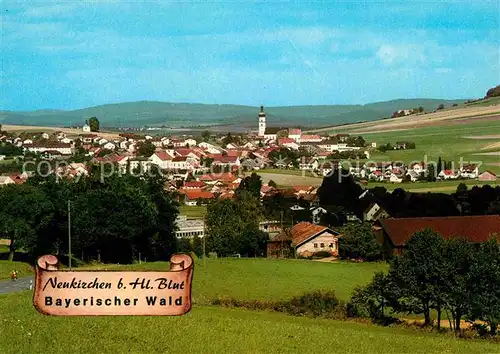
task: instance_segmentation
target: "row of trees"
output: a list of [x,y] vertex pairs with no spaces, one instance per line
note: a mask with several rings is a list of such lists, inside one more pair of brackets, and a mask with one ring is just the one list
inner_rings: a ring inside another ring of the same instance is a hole
[[425,326],[431,324],[431,310],[437,314],[437,324],[440,329],[442,316],[447,316],[451,328],[459,332],[464,319],[470,322],[480,321],[484,323],[476,327],[484,332],[487,324],[490,334],[494,335],[500,322],[500,244],[497,235],[478,247],[461,238],[445,240],[434,231],[427,229],[415,233],[408,242],[403,254],[392,258],[388,274],[377,273],[369,285],[356,288],[349,304],[349,312],[355,316],[365,316],[378,320],[386,318],[391,312],[402,314],[423,314]]
[[11,239],[10,259],[14,257],[15,249],[24,248],[34,257],[48,252],[66,256],[68,248],[68,200],[71,200],[72,252],[77,258],[100,259],[105,262],[129,263],[141,253],[144,258],[167,260],[176,249],[175,220],[178,214],[178,206],[175,195],[164,190],[164,181],[159,174],[139,178],[131,175],[119,176],[115,174],[101,182],[99,168],[94,168],[88,177],[82,176],[78,182],[63,180],[56,180],[53,175],[47,178],[37,177],[30,178],[24,185],[7,185],[0,189],[0,238]]

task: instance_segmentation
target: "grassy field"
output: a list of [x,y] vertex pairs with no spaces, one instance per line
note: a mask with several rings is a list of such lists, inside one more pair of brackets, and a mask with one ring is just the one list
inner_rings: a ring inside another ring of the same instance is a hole
[[[407,150],[396,150],[383,153],[374,150],[369,160],[400,161],[409,164],[414,161],[438,161],[439,157],[447,161],[455,161],[455,168],[459,167],[460,161],[481,164],[480,171],[487,169],[500,174],[500,167],[494,164],[500,162],[500,157],[493,155],[477,155],[478,153],[496,151],[500,149],[488,148],[500,140],[495,136],[500,135],[500,120],[495,122],[471,122],[467,124],[461,124],[439,127],[425,127],[416,129],[378,133],[367,133],[362,135],[368,142],[376,142],[378,146],[388,143],[394,144],[398,141],[414,141],[417,149]],[[477,139],[465,138],[469,136],[484,136],[485,134],[492,137],[485,139]]]
[[182,205],[179,207],[180,215],[184,215],[188,217],[189,218],[199,218],[203,217],[206,213],[206,206],[192,206]]
[[299,353],[491,353],[499,352],[497,345],[484,341],[464,341],[450,336],[419,332],[409,329],[380,327],[375,325],[295,317],[280,314],[245,310],[195,306],[189,314],[179,317],[54,317],[41,315],[34,309],[30,292],[0,296],[0,331],[1,335],[0,352],[7,354],[16,353],[144,353],[280,353],[288,352]]
[[27,263],[21,262],[13,262],[4,260],[0,260],[0,280],[9,279],[13,270],[17,270],[19,273],[19,277],[21,277],[34,273],[34,268]]
[[[353,289],[358,285],[368,283],[376,271],[384,271],[388,268],[386,263],[352,263],[348,262],[328,263],[304,260],[278,260],[258,258],[239,259],[235,258],[207,258],[205,268],[202,260],[197,260],[195,264],[195,274],[193,284],[193,300],[200,304],[206,303],[211,299],[222,296],[248,300],[268,300],[287,299],[305,292],[319,289],[334,290],[340,299],[347,300],[350,296]],[[92,269],[103,269],[168,270],[169,262],[153,262],[133,265],[115,265],[93,266]]]

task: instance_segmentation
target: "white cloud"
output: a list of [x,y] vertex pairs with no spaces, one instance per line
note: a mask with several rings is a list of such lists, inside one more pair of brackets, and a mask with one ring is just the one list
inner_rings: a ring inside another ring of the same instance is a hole
[[425,60],[425,56],[423,52],[423,48],[419,46],[413,45],[404,44],[392,45],[385,44],[381,45],[376,53],[376,57],[384,64],[389,65],[401,62],[423,63]]

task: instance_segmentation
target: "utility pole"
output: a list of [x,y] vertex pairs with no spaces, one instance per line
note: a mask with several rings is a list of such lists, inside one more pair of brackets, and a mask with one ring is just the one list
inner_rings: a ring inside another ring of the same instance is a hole
[[69,260],[69,265],[70,271],[72,267],[72,263],[71,244],[71,213],[70,200],[68,200],[68,242]]

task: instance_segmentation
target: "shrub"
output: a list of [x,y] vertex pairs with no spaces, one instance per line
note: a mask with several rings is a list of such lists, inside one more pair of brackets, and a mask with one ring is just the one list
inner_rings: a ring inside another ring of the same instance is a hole
[[322,316],[326,316],[333,313],[335,309],[339,304],[339,301],[335,295],[334,291],[324,291],[318,290],[318,291],[307,293],[280,304],[285,311],[293,315],[303,315],[317,317]]

